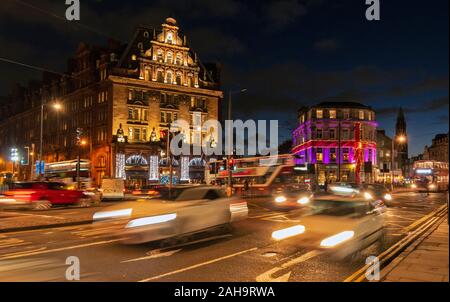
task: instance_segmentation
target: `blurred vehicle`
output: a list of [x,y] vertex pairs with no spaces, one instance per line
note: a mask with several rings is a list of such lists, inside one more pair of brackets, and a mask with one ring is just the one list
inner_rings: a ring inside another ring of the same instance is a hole
[[339,182],[337,183],[329,184],[328,187],[328,191],[332,193],[333,194],[341,196],[346,196],[353,197],[360,194],[361,192],[361,186],[356,183]]
[[298,185],[296,186],[289,186],[277,188],[272,194],[271,204],[274,208],[279,209],[294,209],[302,207],[308,204],[312,201],[313,197],[313,193],[312,192],[307,185]]
[[447,162],[442,162],[431,160],[420,160],[413,163],[414,174],[413,178],[415,187],[420,191],[435,192],[442,191],[446,191],[448,186],[449,180],[449,171]]
[[5,198],[0,200],[0,204],[4,207],[14,208],[15,207],[25,207],[37,210],[45,210],[57,205],[75,205],[85,207],[92,205],[92,199],[82,191],[72,189],[68,189],[66,184],[59,182],[36,182],[16,182],[9,191],[5,192]]
[[300,244],[331,251],[336,256],[341,259],[351,257],[360,251],[378,242],[384,244],[385,239],[384,234],[384,215],[380,203],[375,203],[367,200],[361,197],[348,197],[332,195],[316,197],[310,204],[311,212],[300,219],[299,225],[285,229],[276,231],[271,235],[274,239],[279,240],[293,236],[298,235],[297,239]]
[[159,190],[165,187],[161,185],[146,185],[139,188],[130,189],[130,193],[134,196],[144,196],[155,197],[159,195]]
[[104,200],[123,200],[124,198],[124,190],[125,192],[124,180],[119,178],[104,178],[103,177],[100,192],[101,190],[101,199]]
[[387,204],[393,200],[392,196],[389,192],[387,188],[382,184],[363,184],[362,186],[361,184],[362,191],[366,199],[375,199],[382,200]]
[[[293,155],[287,154],[282,155],[253,157],[246,157],[232,160],[232,176],[233,188],[237,196],[254,197],[270,197],[278,189],[286,186],[300,184],[302,183],[300,175],[296,168]],[[226,161],[221,164],[217,164],[218,172],[214,178],[215,182],[225,184],[228,180],[228,173]]]
[[116,235],[123,243],[132,244],[183,237],[188,234],[192,234],[219,227],[229,227],[232,221],[246,218],[248,212],[247,203],[237,198],[228,198],[222,189],[210,186],[199,186],[195,187],[174,187],[170,190],[161,190],[158,199],[145,199],[123,203],[119,205],[112,206],[94,214],[93,219],[95,224],[110,226],[115,226]]

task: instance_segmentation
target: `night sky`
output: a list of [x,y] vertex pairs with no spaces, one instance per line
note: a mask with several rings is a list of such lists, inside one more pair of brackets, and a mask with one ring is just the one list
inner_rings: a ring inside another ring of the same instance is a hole
[[[449,36],[448,0],[415,1],[401,0],[381,0],[381,22],[365,20],[366,0],[289,0],[277,1],[193,0],[165,1],[81,0],[81,21],[71,22],[65,20],[65,0],[2,0],[0,4],[0,57],[10,59],[60,72],[65,71],[67,58],[73,54],[80,41],[103,45],[110,36],[125,43],[131,38],[135,25],[142,24],[159,28],[164,19],[169,16],[176,18],[182,32],[186,34],[191,47],[197,52],[202,62],[219,61],[223,67],[223,90],[247,88],[247,93],[234,97],[234,119],[280,119],[280,141],[288,138],[296,123],[296,113],[299,106],[310,105],[325,100],[359,101],[374,108],[381,128],[392,134],[398,107],[402,106],[405,110],[410,141],[410,155],[421,153],[425,144],[430,144],[435,134],[448,132],[448,108]],[[40,78],[41,72],[21,66],[0,62],[0,95],[7,95],[16,83],[26,84],[30,80]]]

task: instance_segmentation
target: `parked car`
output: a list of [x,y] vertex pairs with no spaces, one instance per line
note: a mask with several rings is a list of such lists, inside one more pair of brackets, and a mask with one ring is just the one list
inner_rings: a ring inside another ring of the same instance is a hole
[[45,210],[58,205],[75,205],[85,207],[90,206],[92,202],[91,198],[82,191],[67,188],[66,184],[59,182],[53,182],[38,181],[34,182],[15,182],[10,189],[4,194],[4,198],[0,200],[0,204],[5,207],[25,207],[37,210]]
[[168,191],[164,191],[158,199],[145,199],[114,205],[94,214],[93,218],[94,224],[114,226],[116,230],[116,237],[120,238],[122,243],[133,244],[167,239],[171,239],[220,227],[227,227],[234,221],[247,217],[248,210],[246,202],[235,198],[228,198],[222,189],[210,186],[200,186],[196,187],[175,187],[171,189],[170,196]]

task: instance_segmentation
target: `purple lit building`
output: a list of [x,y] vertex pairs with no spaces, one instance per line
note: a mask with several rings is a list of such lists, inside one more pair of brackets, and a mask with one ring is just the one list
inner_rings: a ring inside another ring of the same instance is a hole
[[375,112],[369,107],[359,103],[351,102],[323,102],[315,106],[301,108],[298,112],[299,126],[292,132],[293,146],[292,152],[296,155],[296,164],[311,164],[315,166],[315,172],[318,184],[329,183],[339,181],[358,182],[373,182],[373,168],[376,163],[376,133],[377,123],[375,119]]

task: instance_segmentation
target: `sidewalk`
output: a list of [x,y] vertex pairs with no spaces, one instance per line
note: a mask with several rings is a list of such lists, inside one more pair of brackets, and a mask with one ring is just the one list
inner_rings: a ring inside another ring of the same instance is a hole
[[416,246],[412,252],[404,252],[403,259],[381,280],[384,282],[449,282],[449,229],[447,220],[444,220],[435,230]]
[[101,210],[103,208],[115,204],[115,202],[110,202],[106,203],[102,203],[101,205],[88,208],[82,208],[70,207],[57,209],[53,209],[46,211],[0,211],[0,233],[20,231],[39,229],[46,228],[67,226],[92,223],[92,218],[94,213]]

